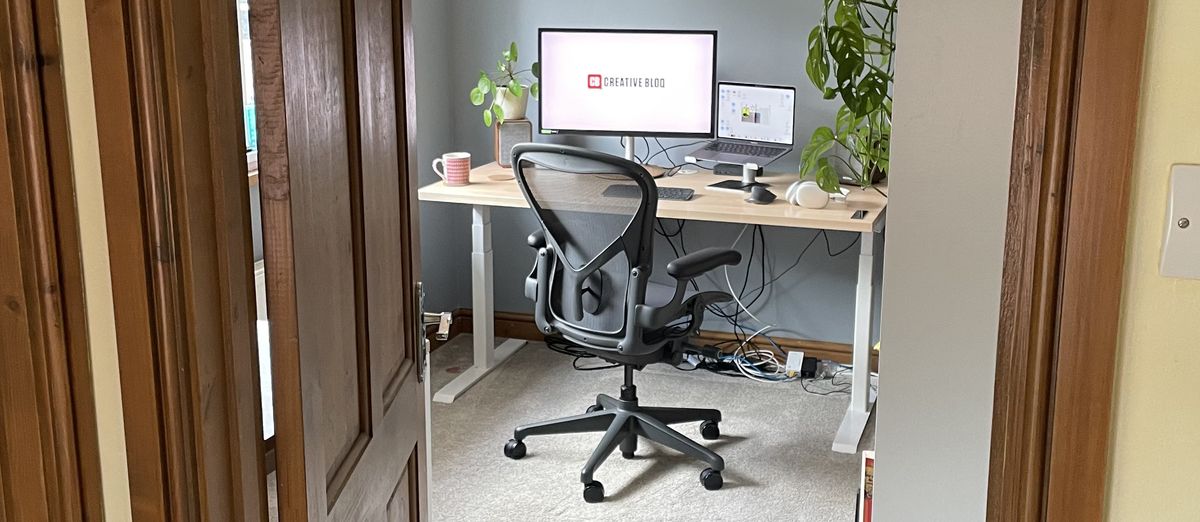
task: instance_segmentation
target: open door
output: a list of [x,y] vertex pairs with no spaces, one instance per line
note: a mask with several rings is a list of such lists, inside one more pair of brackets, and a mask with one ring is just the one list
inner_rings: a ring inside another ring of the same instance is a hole
[[279,506],[281,520],[426,520],[424,349],[419,323],[415,168],[410,158],[413,98],[411,8],[409,0],[251,0],[251,29],[259,136],[259,161],[267,293],[275,404]]

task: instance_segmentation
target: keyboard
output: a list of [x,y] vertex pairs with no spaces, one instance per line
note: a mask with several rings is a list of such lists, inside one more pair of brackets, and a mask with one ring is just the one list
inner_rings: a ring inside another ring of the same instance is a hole
[[730,142],[716,141],[709,145],[705,150],[722,153],[736,154],[750,156],[758,156],[769,157],[783,152],[787,149],[777,147]]
[[[604,197],[625,198],[641,198],[641,190],[639,186],[627,184],[615,184],[609,186],[603,193]],[[657,187],[658,199],[663,200],[686,201],[691,200],[695,193],[693,189],[686,188],[666,187]]]

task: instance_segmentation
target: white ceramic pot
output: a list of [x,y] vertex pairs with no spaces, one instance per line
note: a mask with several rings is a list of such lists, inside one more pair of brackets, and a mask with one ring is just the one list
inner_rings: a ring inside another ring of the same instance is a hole
[[515,96],[510,93],[506,87],[497,87],[496,103],[502,108],[505,120],[514,119],[524,119],[526,115],[529,92],[527,88],[522,90],[521,96]]

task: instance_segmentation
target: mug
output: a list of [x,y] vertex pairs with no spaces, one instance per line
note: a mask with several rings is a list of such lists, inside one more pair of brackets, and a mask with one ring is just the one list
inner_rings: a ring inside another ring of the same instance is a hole
[[[462,186],[470,184],[471,158],[471,154],[466,152],[453,152],[445,153],[442,157],[435,159],[432,163],[432,168],[445,182],[448,186]],[[442,166],[439,170],[439,164]]]

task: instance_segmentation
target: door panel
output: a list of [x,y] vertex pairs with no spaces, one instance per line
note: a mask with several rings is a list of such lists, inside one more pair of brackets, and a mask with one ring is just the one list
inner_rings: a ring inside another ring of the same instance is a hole
[[415,362],[419,347],[415,286],[417,247],[413,237],[415,182],[409,175],[407,98],[411,86],[409,5],[401,0],[252,0],[251,29],[255,69],[264,242],[276,406],[278,482],[281,520],[423,520],[424,391]]

